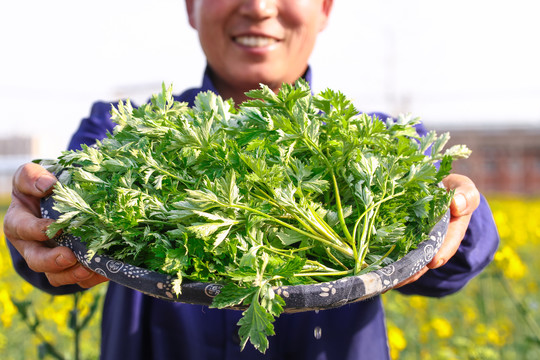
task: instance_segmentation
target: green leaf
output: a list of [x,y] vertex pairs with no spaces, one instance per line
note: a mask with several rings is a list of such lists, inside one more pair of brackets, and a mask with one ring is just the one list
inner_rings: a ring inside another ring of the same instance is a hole
[[439,182],[445,177],[450,174],[450,172],[452,168],[452,157],[447,155],[445,155],[442,159],[439,165],[439,168],[436,175],[437,182]]
[[303,234],[299,233],[296,231],[289,229],[286,228],[276,233],[275,236],[284,244],[282,245],[288,246],[304,241],[308,239],[308,237]]
[[449,156],[453,158],[451,159],[467,158],[470,156],[471,152],[470,148],[469,150],[465,145],[455,145],[445,151],[445,156]]
[[449,133],[445,133],[436,138],[432,145],[431,150],[431,157],[436,158],[448,141],[449,141],[450,137]]
[[247,310],[242,313],[242,318],[238,321],[239,329],[239,334],[241,342],[240,345],[242,350],[243,350],[248,340],[258,350],[262,353],[265,353],[268,348],[268,341],[267,337],[275,334],[273,325],[274,317],[269,313],[265,309],[258,301],[258,293],[253,295],[253,299]]
[[290,277],[302,270],[306,262],[306,259],[296,256],[276,268],[272,271],[273,276],[278,275],[285,278]]
[[423,218],[427,216],[429,210],[430,202],[432,201],[433,197],[434,196],[426,196],[416,201],[412,206],[412,210],[413,210],[415,215],[419,218]]
[[221,308],[219,309],[240,305],[246,298],[251,297],[259,291],[259,287],[241,287],[233,283],[229,283],[220,289],[219,293],[214,299],[210,307],[213,308]]

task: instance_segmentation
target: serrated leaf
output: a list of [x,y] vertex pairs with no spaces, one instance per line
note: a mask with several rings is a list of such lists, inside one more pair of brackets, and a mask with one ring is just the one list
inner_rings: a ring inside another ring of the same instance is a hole
[[213,234],[224,226],[228,226],[230,225],[222,222],[213,222],[211,223],[200,223],[187,227],[187,229],[195,234],[199,237],[205,239],[209,237],[209,236]]
[[285,246],[289,246],[298,243],[307,239],[308,239],[306,236],[290,229],[285,228],[281,231],[277,232],[275,235]]
[[219,293],[214,299],[210,307],[213,308],[221,308],[219,309],[240,305],[246,298],[251,297],[259,290],[258,287],[240,287],[233,283],[229,283],[220,289]]
[[182,293],[182,284],[183,280],[180,274],[179,272],[176,278],[172,281],[172,287],[173,293],[177,295],[181,295]]
[[454,159],[464,158],[468,158],[471,154],[471,150],[469,149],[464,145],[455,145],[450,148],[446,150],[444,155],[452,157]]
[[286,278],[292,276],[302,270],[306,262],[306,259],[301,258],[297,256],[293,257],[295,258],[290,259],[286,262],[280,266],[272,270],[273,275],[278,275]]
[[242,313],[242,318],[238,321],[239,329],[239,334],[241,342],[240,345],[242,350],[243,350],[248,340],[258,350],[262,353],[265,353],[268,348],[268,336],[271,336],[275,334],[273,325],[274,317],[270,314],[262,307],[257,298],[259,294],[255,294],[253,300],[247,310]]
[[415,215],[419,218],[423,218],[427,216],[429,208],[429,204],[430,202],[433,198],[433,196],[426,196],[416,201],[412,206],[412,210],[413,210]]
[[431,157],[436,157],[442,150],[448,141],[449,141],[450,137],[449,133],[443,133],[445,134],[441,134],[438,138],[436,138],[432,145],[431,150]]

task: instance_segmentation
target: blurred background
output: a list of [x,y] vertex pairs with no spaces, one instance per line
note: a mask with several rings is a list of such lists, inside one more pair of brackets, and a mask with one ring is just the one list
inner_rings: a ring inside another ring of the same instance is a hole
[[[424,0],[345,1],[337,0],[328,27],[321,35],[311,61],[314,74],[314,88],[318,91],[327,87],[340,90],[353,99],[361,111],[380,111],[392,115],[407,111],[422,118],[427,126],[438,131],[450,131],[455,142],[466,142],[474,152],[473,158],[459,170],[472,176],[484,192],[528,192],[540,189],[540,141],[536,141],[540,132],[540,48],[538,44],[540,3],[530,0],[457,0],[449,2]],[[176,92],[200,84],[205,63],[195,31],[188,26],[184,1],[100,0],[90,2],[22,0],[0,4],[0,36],[2,47],[0,74],[0,193],[9,191],[10,178],[16,166],[29,159],[57,157],[66,147],[69,139],[95,100],[113,101],[121,98],[129,98],[139,104],[159,90],[162,82],[173,85]]]
[[[412,0],[352,1],[336,0],[328,28],[321,34],[311,61],[316,92],[329,87],[347,94],[361,111],[380,111],[392,115],[409,112],[421,117],[428,129],[451,133],[452,143],[465,144],[474,151],[470,159],[455,162],[455,171],[470,176],[491,202],[501,236],[501,248],[492,266],[457,297],[445,302],[389,294],[385,299],[388,309],[390,342],[393,358],[416,359],[540,359],[540,327],[538,263],[534,255],[540,250],[540,90],[539,1],[529,0],[458,0],[450,1]],[[82,118],[88,115],[92,102],[128,98],[139,104],[161,89],[162,82],[173,85],[176,93],[200,84],[205,63],[195,31],[188,26],[183,0],[97,0],[90,2],[20,0],[0,3],[0,200],[0,220],[7,207],[13,171],[22,163],[37,158],[55,158],[64,150]],[[0,352],[4,358],[74,358],[61,353],[72,346],[73,315],[93,317],[76,331],[88,328],[83,358],[97,358],[96,336],[99,312],[91,311],[103,288],[86,294],[87,298],[50,298],[43,306],[43,296],[18,279],[13,271],[4,245],[0,259]],[[40,324],[51,323],[49,330],[57,340],[36,334],[36,318]],[[28,331],[33,332],[34,352],[21,354]],[[63,349],[54,355],[51,344]],[[416,323],[408,320],[412,307]]]

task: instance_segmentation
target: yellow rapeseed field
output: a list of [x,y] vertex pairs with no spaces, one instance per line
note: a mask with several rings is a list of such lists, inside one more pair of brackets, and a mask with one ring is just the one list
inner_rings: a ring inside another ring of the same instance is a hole
[[[388,318],[387,326],[392,359],[436,360],[453,359],[540,359],[540,281],[536,274],[540,273],[540,263],[536,259],[540,246],[540,199],[506,198],[490,198],[490,202],[501,238],[501,245],[493,263],[479,276],[472,281],[459,293],[440,299],[432,299],[416,296],[406,296],[390,291],[383,296]],[[105,286],[99,286],[78,296],[71,295],[54,297],[36,290],[19,278],[14,272],[6,245],[4,235],[0,233],[0,359],[7,359],[65,359],[97,359],[99,355],[99,339],[100,303]],[[2,222],[6,204],[0,206],[0,218]],[[98,312],[91,313],[97,305]]]
[[388,316],[389,340],[393,359],[431,359],[435,360],[454,359],[540,359],[540,295],[539,284],[540,263],[536,260],[540,249],[540,199],[508,198],[489,198],[501,239],[501,244],[493,262],[483,273],[473,280],[459,293],[439,299],[432,299],[416,296],[404,296],[396,292],[389,292],[383,296]]
[[[97,359],[99,355],[100,329],[99,330],[101,301],[105,287],[101,286],[77,295],[52,296],[34,288],[19,277],[14,271],[2,227],[0,231],[0,360],[53,359]],[[3,225],[3,218],[7,205],[4,201],[0,206],[0,221]]]

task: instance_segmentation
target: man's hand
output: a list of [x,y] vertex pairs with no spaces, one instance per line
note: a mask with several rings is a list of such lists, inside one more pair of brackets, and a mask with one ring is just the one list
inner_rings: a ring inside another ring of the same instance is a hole
[[393,288],[397,288],[416,281],[430,269],[435,269],[442,266],[456,253],[467,230],[472,214],[480,204],[480,195],[474,183],[467,177],[462,175],[452,174],[443,179],[443,183],[448,190],[455,190],[453,198],[450,207],[451,217],[446,236],[442,245],[431,261],[420,271],[408,279],[398,284]]
[[37,164],[29,163],[20,167],[16,172],[13,178],[12,200],[4,219],[4,232],[6,237],[25,260],[31,270],[44,273],[53,287],[69,284],[77,284],[84,288],[89,288],[107,280],[106,278],[83,267],[69,248],[55,245],[46,235],[47,226],[55,220],[41,218],[40,209],[40,199],[51,193],[53,187],[57,180],[53,175]]

